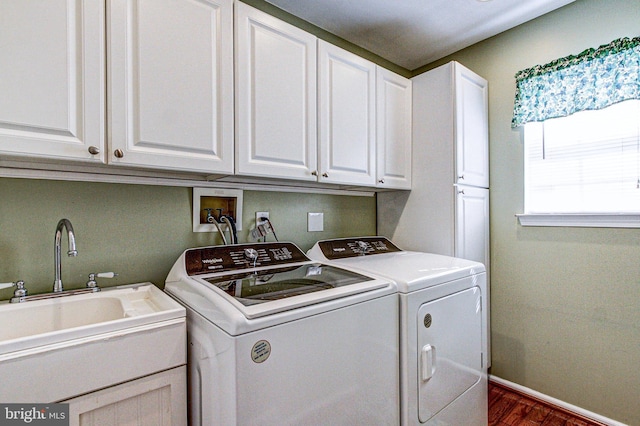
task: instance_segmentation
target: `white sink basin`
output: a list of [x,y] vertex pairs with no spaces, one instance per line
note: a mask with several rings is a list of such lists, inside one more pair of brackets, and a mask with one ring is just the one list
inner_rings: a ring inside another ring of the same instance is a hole
[[7,302],[0,303],[0,374],[3,384],[0,388],[0,402],[55,402],[182,365],[186,363],[186,313],[183,307],[151,283],[109,288],[96,293],[87,293],[11,304]]
[[128,286],[104,289],[96,293],[88,293],[12,304],[4,303],[0,305],[0,348],[0,355],[21,350],[122,329],[178,317],[185,315],[184,308],[168,297],[160,290],[152,284]]
[[0,330],[0,342],[77,327],[85,326],[124,318],[126,315],[120,299],[115,297],[97,297],[81,300],[68,300],[61,298],[9,306],[7,309],[0,309],[0,323],[13,325]]

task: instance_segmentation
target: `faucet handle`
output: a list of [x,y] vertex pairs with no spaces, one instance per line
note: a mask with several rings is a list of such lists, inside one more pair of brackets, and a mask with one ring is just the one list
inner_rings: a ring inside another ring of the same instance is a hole
[[96,279],[99,278],[113,278],[119,274],[112,272],[102,272],[100,273],[90,273],[88,277],[89,277],[89,279],[86,284],[86,287],[95,289],[95,291],[99,291],[100,289],[97,285]]
[[0,283],[0,290],[3,289],[10,288],[14,286],[16,284],[12,282],[7,282],[9,283]]
[[25,287],[25,283],[23,280],[19,280],[14,283],[13,282],[7,283],[0,283],[0,289],[10,288],[15,286],[14,294],[10,301],[13,303],[22,301],[25,296],[29,293]]
[[97,273],[94,275],[98,278],[113,278],[119,274],[112,272],[100,272],[102,273]]

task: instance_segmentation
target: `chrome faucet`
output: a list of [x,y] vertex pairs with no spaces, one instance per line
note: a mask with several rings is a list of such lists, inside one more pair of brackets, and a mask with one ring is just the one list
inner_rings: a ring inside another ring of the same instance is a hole
[[63,285],[61,277],[61,246],[62,232],[63,228],[66,228],[68,236],[68,250],[67,255],[75,257],[78,253],[76,248],[74,231],[71,222],[66,218],[60,220],[57,225],[55,236],[54,255],[55,275],[53,287],[53,293],[63,292]]

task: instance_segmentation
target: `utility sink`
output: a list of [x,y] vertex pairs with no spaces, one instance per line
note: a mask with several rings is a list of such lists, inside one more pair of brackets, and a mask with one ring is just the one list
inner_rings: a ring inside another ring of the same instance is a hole
[[122,329],[176,317],[184,316],[184,309],[151,283],[146,285],[118,287],[94,293],[89,293],[32,301],[15,304],[0,304],[0,354],[21,350]]
[[[0,401],[7,402],[29,401],[54,402],[109,385],[112,380],[129,381],[132,374],[141,376],[156,371],[184,363],[186,348],[185,309],[150,282],[134,285],[108,288],[96,293],[88,293],[17,303],[0,303],[0,375],[4,379],[0,392]],[[39,376],[43,383],[36,383]]]

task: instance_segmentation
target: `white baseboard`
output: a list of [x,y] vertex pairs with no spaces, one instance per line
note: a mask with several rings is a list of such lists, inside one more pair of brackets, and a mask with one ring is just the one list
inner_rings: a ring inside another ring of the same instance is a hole
[[489,375],[489,380],[515,390],[566,410],[594,420],[611,426],[628,426],[626,424],[616,421],[574,405],[565,402],[521,385],[511,382],[493,375]]

